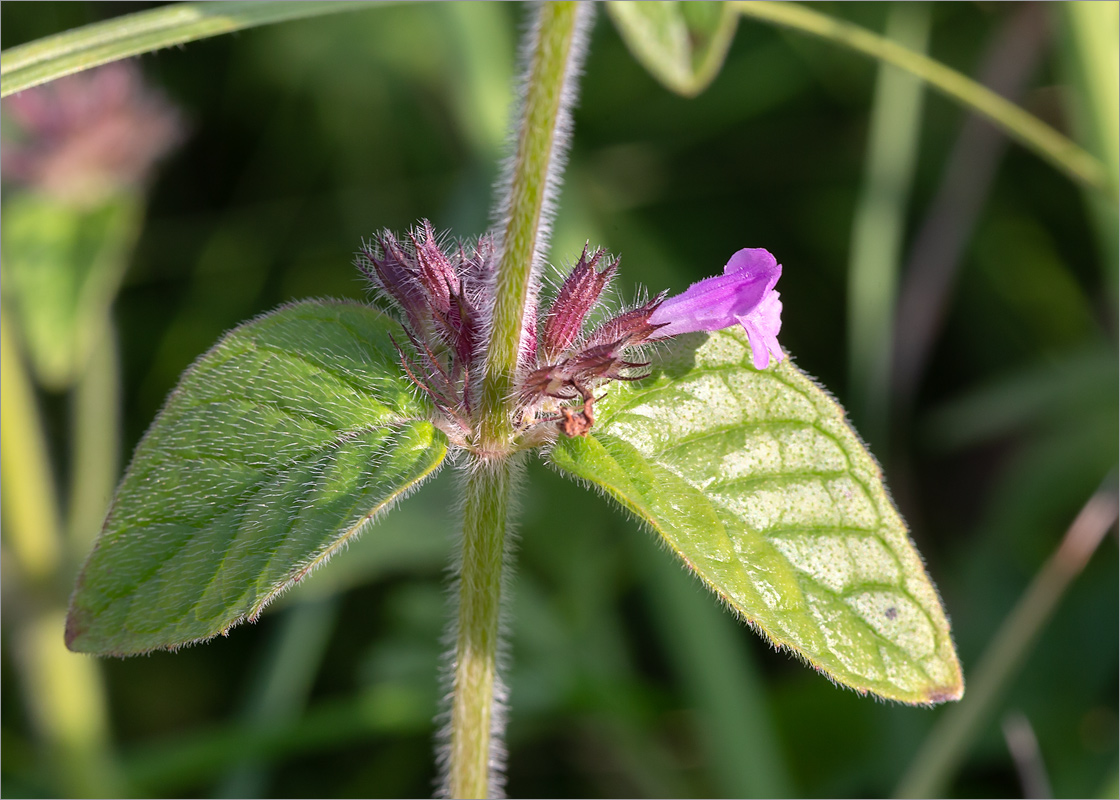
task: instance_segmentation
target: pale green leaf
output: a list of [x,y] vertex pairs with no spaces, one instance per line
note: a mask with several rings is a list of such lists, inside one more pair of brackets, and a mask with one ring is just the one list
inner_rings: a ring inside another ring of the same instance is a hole
[[142,215],[142,198],[136,193],[121,191],[94,206],[84,207],[64,203],[44,194],[33,192],[14,192],[3,204],[4,232],[2,242],[3,263],[2,282],[6,310],[12,310],[21,339],[40,382],[53,390],[67,389],[83,371],[108,314],[127,264]]
[[122,655],[181,645],[223,633],[243,619],[255,619],[268,602],[343,547],[385,509],[436,470],[446,454],[446,438],[432,426],[411,385],[403,379],[391,338],[405,340],[399,325],[369,306],[326,300],[288,306],[238,327],[189,369],[139,446],[118,491],[100,537],[79,579],[67,622],[66,643],[76,651]]
[[753,368],[746,336],[736,329],[679,338],[660,355],[651,378],[628,386],[614,386],[596,406],[599,417],[591,436],[559,440],[549,458],[562,471],[591,483],[651,526],[674,553],[735,611],[774,644],[793,651],[838,682],[858,690],[909,703],[931,703],[960,698],[964,688],[945,613],[904,524],[885,491],[878,466],[846,422],[840,405],[788,361],[761,372]]
[[671,90],[685,96],[692,97],[704,90],[717,75],[724,61],[735,31],[737,20],[737,13],[724,2],[650,2],[631,0],[613,0],[607,3],[608,12],[633,56],[656,78]]
[[365,8],[367,3],[338,0],[279,2],[272,0],[232,0],[219,3],[176,3],[123,16],[50,36],[5,50],[0,56],[1,96],[6,96],[57,78],[124,58],[226,33],[283,21]]

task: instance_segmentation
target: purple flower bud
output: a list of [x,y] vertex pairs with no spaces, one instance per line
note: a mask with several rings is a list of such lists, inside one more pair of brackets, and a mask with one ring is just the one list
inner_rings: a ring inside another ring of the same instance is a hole
[[433,311],[446,315],[451,307],[451,297],[459,293],[459,279],[450,261],[437,244],[431,224],[428,220],[422,220],[419,230],[408,233],[416,256],[417,275],[425,290],[427,301]]
[[596,271],[596,266],[605,254],[601,248],[589,254],[589,246],[586,245],[578,262],[563,283],[545,321],[542,346],[545,359],[554,360],[571,347],[582,330],[584,321],[617,270],[618,261],[609,261],[602,271]]
[[438,244],[432,225],[425,219],[401,242],[387,230],[374,235],[373,244],[364,246],[356,265],[381,293],[403,312],[400,319],[411,347],[410,352],[398,347],[403,367],[410,379],[428,395],[452,427],[465,428],[472,409],[472,376],[478,373],[479,345],[484,327],[485,294],[493,264],[493,243],[485,236],[470,250],[461,242],[455,249],[446,251]]
[[774,288],[781,275],[782,267],[766,249],[745,248],[735,253],[725,267],[723,275],[710,277],[693,284],[687,291],[664,301],[649,317],[649,325],[662,325],[649,338],[656,339],[691,332],[720,330],[740,323],[744,328],[751,346],[753,364],[757,370],[769,367],[771,355],[778,363],[785,357],[776,338],[780,330],[782,305]]
[[621,313],[603,323],[591,333],[583,346],[588,347],[595,347],[609,343],[619,351],[625,348],[639,345],[651,338],[660,326],[651,323],[651,315],[664,299],[664,292],[635,308]]
[[410,266],[410,258],[390,232],[386,231],[374,236],[375,246],[364,246],[355,263],[366,277],[404,311],[409,324],[417,333],[424,328],[423,324],[426,314],[426,304],[423,289],[418,283]]

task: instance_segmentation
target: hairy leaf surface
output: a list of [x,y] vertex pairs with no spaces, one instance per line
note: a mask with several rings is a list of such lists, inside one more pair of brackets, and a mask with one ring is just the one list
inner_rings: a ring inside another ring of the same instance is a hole
[[593,484],[651,526],[692,571],[759,632],[776,645],[789,648],[835,680],[863,692],[911,703],[930,703],[959,698],[964,688],[945,613],[903,522],[886,493],[877,464],[848,425],[838,404],[788,360],[764,372],[753,369],[745,334],[738,329],[678,338],[662,353],[650,378],[628,386],[614,386],[596,406],[599,420],[589,437],[559,440],[550,461],[562,471]]
[[268,602],[338,550],[379,513],[437,469],[446,454],[446,438],[433,427],[400,370],[391,338],[405,340],[399,325],[372,308],[346,302],[312,301],[285,307],[235,328],[188,370],[137,449],[72,599],[66,634],[68,646],[75,651],[123,655],[184,644],[224,633],[243,618],[254,619]]
[[670,90],[688,97],[696,96],[709,85],[721,69],[736,28],[738,14],[727,3],[691,0],[687,2],[666,1],[650,2],[639,0],[613,0],[607,4],[608,12],[634,57],[656,78]]

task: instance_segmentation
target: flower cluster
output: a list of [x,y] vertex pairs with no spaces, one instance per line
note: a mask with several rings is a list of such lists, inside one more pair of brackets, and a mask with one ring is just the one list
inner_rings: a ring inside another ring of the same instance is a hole
[[[521,381],[519,398],[524,409],[559,410],[561,431],[567,436],[584,435],[593,425],[593,390],[600,384],[614,380],[636,380],[646,376],[644,369],[649,363],[629,360],[628,352],[646,342],[660,327],[649,320],[663,299],[663,295],[609,318],[585,334],[584,327],[589,314],[600,302],[604,293],[617,271],[619,260],[606,258],[602,248],[591,252],[586,245],[581,257],[561,286],[543,320],[536,350],[536,364]],[[569,407],[554,402],[576,398],[581,400],[581,409],[577,414]]]
[[484,236],[472,249],[461,245],[448,253],[438,244],[430,223],[425,219],[402,243],[387,230],[375,235],[373,242],[364,247],[357,260],[358,268],[400,312],[400,319],[412,346],[412,358],[396,343],[404,368],[412,381],[426,393],[446,419],[464,433],[470,430],[476,388],[471,379],[482,372],[479,367],[481,334],[484,329],[484,316],[489,306],[487,294],[494,253],[492,239]]
[[[535,429],[548,436],[555,429],[567,436],[585,435],[594,425],[595,390],[614,380],[632,381],[646,377],[648,363],[635,358],[642,345],[686,332],[711,331],[741,323],[747,331],[755,367],[761,370],[784,357],[776,338],[780,328],[781,302],[774,288],[782,268],[765,249],[742,249],[730,259],[722,275],[699,281],[682,294],[666,300],[664,293],[593,325],[587,325],[618,270],[619,261],[587,246],[547,308],[529,310],[516,384],[514,417],[520,432]],[[429,397],[440,414],[436,422],[458,442],[470,442],[482,374],[483,336],[491,306],[495,254],[492,240],[485,236],[472,246],[441,247],[429,222],[423,221],[402,240],[384,230],[358,255],[357,267],[396,308],[411,347],[395,342],[406,374]],[[538,426],[555,422],[555,428]]]

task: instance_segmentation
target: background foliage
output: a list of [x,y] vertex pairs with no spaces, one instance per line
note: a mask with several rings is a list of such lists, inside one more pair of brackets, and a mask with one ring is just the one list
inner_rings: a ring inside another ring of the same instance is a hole
[[[1080,508],[1117,461],[1116,206],[1097,226],[1079,189],[1031,154],[1008,148],[967,236],[946,315],[913,396],[889,395],[890,417],[871,413],[852,385],[846,286],[865,173],[877,65],[840,48],[747,20],[741,21],[722,73],[696,100],[673,96],[636,64],[604,14],[593,34],[552,251],[554,263],[572,263],[587,238],[622,256],[625,299],[641,286],[678,290],[715,271],[741,246],[766,246],[783,262],[784,345],[846,405],[871,443],[949,611],[966,676]],[[123,452],[129,453],[183,369],[235,323],[289,301],[313,296],[366,297],[350,256],[376,228],[403,229],[421,217],[465,237],[483,231],[501,149],[522,7],[490,3],[394,6],[249,31],[143,57],[142,68],[184,111],[191,135],[160,171],[115,313],[122,368]],[[573,484],[535,463],[524,502],[511,619],[510,795],[544,796],[887,795],[896,785],[944,708],[930,711],[877,703],[833,686],[741,628],[634,525]],[[36,683],[20,666],[27,616],[49,596],[64,599],[72,572],[50,586],[30,582],[4,550],[2,686],[3,792],[7,796],[123,792],[141,795],[386,796],[429,795],[434,774],[431,751],[454,511],[450,470],[382,522],[387,535],[353,547],[253,625],[202,647],[101,664],[112,733],[86,766],[62,770],[64,754],[37,722]],[[1117,552],[1113,534],[1078,578],[970,745],[960,772],[944,776],[954,796],[1019,796],[1023,791],[1003,730],[1028,720],[1055,795],[1115,796],[1117,768]],[[942,97],[926,94],[915,141],[912,189],[896,198],[903,267],[921,261],[920,237],[966,114]],[[930,7],[930,54],[973,76],[1017,5],[936,3]],[[1050,29],[1038,69],[1019,102],[1061,129],[1070,130],[1072,49],[1060,7],[1044,6]],[[2,47],[136,9],[132,4],[3,4]],[[67,469],[68,406],[62,394],[38,392],[60,479]],[[819,4],[820,9],[882,32],[892,5]],[[77,718],[89,704],[79,689],[64,705]]]

